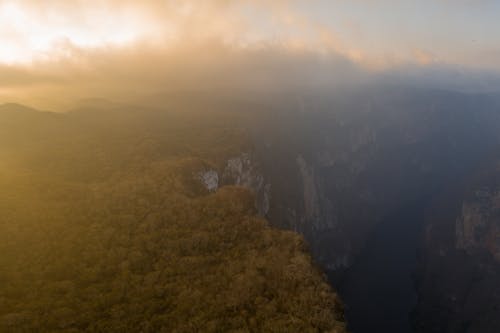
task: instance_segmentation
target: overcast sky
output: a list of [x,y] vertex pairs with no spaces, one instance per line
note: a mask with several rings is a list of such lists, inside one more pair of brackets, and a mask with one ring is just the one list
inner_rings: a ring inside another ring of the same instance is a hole
[[[19,96],[27,97],[65,91],[70,87],[81,96],[108,89],[111,84],[118,90],[149,89],[208,86],[223,70],[225,85],[272,86],[302,77],[305,83],[327,84],[334,83],[333,76],[344,81],[359,77],[359,72],[373,73],[411,66],[419,68],[437,66],[468,70],[500,71],[500,1],[486,0],[421,0],[417,1],[395,0],[271,0],[143,0],[139,1],[125,0],[0,0],[0,102]],[[275,77],[286,76],[286,81],[278,82]]]

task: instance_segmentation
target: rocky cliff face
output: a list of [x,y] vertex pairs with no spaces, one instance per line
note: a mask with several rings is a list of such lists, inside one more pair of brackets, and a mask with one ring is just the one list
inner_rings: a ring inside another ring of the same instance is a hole
[[[415,316],[420,331],[453,332],[473,327],[480,329],[498,327],[493,318],[499,315],[497,295],[498,235],[498,189],[492,186],[492,173],[485,177],[486,181],[465,194],[464,185],[476,172],[477,164],[493,151],[500,141],[500,114],[496,111],[497,105],[486,98],[452,93],[422,91],[410,94],[396,89],[390,92],[384,91],[337,98],[333,100],[303,100],[298,110],[290,109],[252,114],[252,124],[247,126],[255,150],[232,157],[218,171],[219,184],[234,184],[251,188],[256,195],[256,205],[275,227],[295,230],[304,235],[316,262],[329,272],[335,285],[340,285],[361,256],[370,258],[366,251],[374,235],[380,234],[384,221],[402,216],[399,227],[405,230],[425,230],[420,245],[420,265],[407,273],[418,276],[418,304]],[[431,212],[430,217],[407,218],[404,211],[408,206],[418,206],[418,212]],[[408,251],[408,260],[415,260],[416,246]],[[387,250],[387,256],[397,256],[398,248]],[[374,275],[370,272],[365,274],[368,280]]]
[[228,184],[240,186],[247,188],[253,191],[255,195],[255,202],[258,213],[262,216],[266,216],[269,210],[270,202],[270,190],[271,184],[266,181],[261,169],[259,161],[256,158],[253,153],[244,153],[228,160],[222,174],[222,180],[223,184]]
[[213,192],[217,190],[219,186],[219,176],[216,170],[207,169],[209,170],[205,170],[198,172],[198,175],[199,179],[204,186],[209,192]]
[[370,234],[382,220],[403,205],[437,188],[450,179],[448,175],[459,173],[483,150],[474,145],[484,132],[476,132],[477,124],[470,125],[466,119],[468,110],[452,111],[453,105],[440,109],[436,106],[440,101],[395,96],[388,100],[376,96],[353,101],[308,102],[297,112],[287,110],[279,115],[273,114],[273,118],[281,119],[278,123],[264,115],[254,124],[253,137],[263,174],[271,185],[272,200],[269,209],[270,222],[277,226],[296,230],[305,235],[317,260],[328,270],[336,271],[345,269],[362,249]]
[[426,230],[422,245],[420,263],[417,273],[417,284],[419,299],[415,314],[415,323],[419,332],[497,332],[500,328],[500,263],[499,258],[500,236],[500,213],[499,209],[500,173],[495,160],[488,160],[482,167],[470,173],[446,192],[433,205],[426,222]]
[[465,250],[469,255],[473,255],[478,252],[485,252],[489,254],[498,262],[500,262],[500,189],[494,188],[487,186],[474,191],[472,198],[462,203],[462,211],[456,221],[456,248]]
[[270,200],[270,192],[271,184],[266,181],[260,167],[259,162],[251,152],[243,152],[238,156],[228,159],[222,169],[218,171],[214,169],[206,168],[197,173],[198,178],[204,187],[210,192],[215,192],[220,186],[229,185],[241,186],[250,190],[254,193],[255,199],[255,206],[259,215],[266,216],[269,210]]
[[[422,218],[401,220],[400,224],[418,223],[407,228],[421,230],[420,226],[425,227],[425,236],[420,244],[420,266],[408,273],[419,276],[419,309],[440,309],[439,316],[417,309],[419,326],[439,332],[443,327],[435,324],[434,319],[450,322],[451,332],[465,322],[455,321],[463,312],[458,305],[468,307],[471,315],[467,319],[489,320],[500,312],[491,306],[500,303],[483,291],[470,291],[474,288],[496,290],[497,283],[493,283],[495,264],[486,264],[484,257],[496,258],[498,251],[498,232],[496,214],[498,199],[496,189],[489,188],[486,196],[480,191],[476,199],[456,198],[455,184],[468,180],[475,171],[476,164],[492,151],[499,141],[499,114],[493,111],[495,106],[486,101],[456,94],[422,92],[421,96],[407,96],[397,93],[393,96],[374,96],[354,102],[350,100],[324,103],[306,102],[299,112],[284,111],[277,123],[264,115],[254,127],[255,156],[261,163],[263,173],[271,185],[271,199],[268,217],[275,226],[296,230],[304,235],[317,262],[330,273],[335,285],[342,285],[346,270],[351,269],[381,224],[396,213],[417,202],[421,211],[435,211],[445,215],[426,219]],[[408,252],[411,260],[418,250]],[[478,284],[474,281],[484,278],[487,282]],[[483,327],[500,327],[490,323]],[[462,302],[470,292],[470,300]]]

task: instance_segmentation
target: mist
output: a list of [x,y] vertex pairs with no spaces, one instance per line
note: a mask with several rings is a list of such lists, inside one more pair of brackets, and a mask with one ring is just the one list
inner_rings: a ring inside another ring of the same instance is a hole
[[481,93],[485,92],[492,93],[500,91],[500,75],[495,73],[446,65],[421,66],[417,65],[407,65],[384,70],[373,70],[362,66],[337,53],[320,54],[310,50],[294,50],[282,45],[263,44],[245,48],[227,45],[215,40],[194,44],[178,45],[174,48],[159,49],[146,44],[136,45],[132,48],[109,50],[83,50],[68,45],[68,57],[54,62],[40,62],[25,66],[14,66],[4,65],[0,67],[1,77],[0,99],[3,103],[16,102],[56,111],[66,111],[83,99],[98,98],[124,103],[133,103],[161,93],[190,92],[210,93],[214,95],[253,98],[258,99],[260,95],[279,93],[293,93],[298,95],[343,93],[369,87],[393,85],[424,87],[445,90]]
[[[302,1],[280,1],[269,4],[259,1],[206,1],[202,3],[186,2],[180,5],[174,2],[148,1],[142,3],[106,1],[99,5],[86,5],[78,1],[52,1],[45,6],[31,1],[12,2],[2,1],[0,9],[6,29],[1,36],[5,46],[0,57],[0,102],[27,103],[39,108],[66,111],[81,99],[98,98],[130,102],[160,93],[182,91],[211,92],[215,94],[243,95],[282,92],[329,94],[368,85],[395,85],[426,86],[440,89],[476,92],[498,92],[500,75],[494,63],[484,62],[493,52],[489,47],[492,41],[488,35],[471,37],[478,42],[472,45],[466,40],[461,41],[463,54],[479,53],[461,60],[427,51],[422,41],[428,41],[425,29],[407,32],[408,45],[402,45],[391,36],[379,35],[367,46],[366,35],[393,23],[388,21],[379,26],[352,16],[353,9],[340,0],[333,22],[318,14],[332,10],[320,1],[306,11]],[[390,8],[413,21],[413,14],[403,5],[397,6],[388,1],[372,7],[376,19],[384,22],[383,9]],[[453,6],[453,21],[472,8],[466,2]],[[465,38],[478,29],[492,28],[492,22],[485,19],[481,27],[471,24]],[[443,46],[450,44],[448,50],[456,50],[458,43],[435,36]],[[429,25],[438,24],[442,8],[429,8],[436,13]],[[462,33],[453,22],[448,29],[457,34]],[[487,10],[488,4],[474,10]],[[20,24],[21,20],[31,24]]]
[[162,1],[0,0],[0,332],[319,332],[476,333],[500,331],[500,81],[498,4],[493,1],[368,1],[242,0]]

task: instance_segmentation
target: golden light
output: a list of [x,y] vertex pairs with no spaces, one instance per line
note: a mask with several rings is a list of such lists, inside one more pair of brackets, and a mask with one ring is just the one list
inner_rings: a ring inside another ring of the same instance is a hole
[[117,10],[107,7],[94,7],[77,12],[58,11],[51,9],[40,11],[12,1],[0,2],[0,63],[15,64],[26,63],[52,56],[62,47],[69,45],[84,48],[95,48],[105,46],[118,46],[133,42],[146,34],[154,33],[154,26],[145,18],[131,8],[124,8]]

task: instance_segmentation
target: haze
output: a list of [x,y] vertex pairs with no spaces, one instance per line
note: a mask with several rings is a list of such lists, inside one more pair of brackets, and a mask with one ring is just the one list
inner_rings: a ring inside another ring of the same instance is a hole
[[448,85],[457,89],[494,90],[498,87],[497,72],[500,68],[499,30],[500,26],[497,16],[500,6],[496,1],[277,1],[212,0],[200,1],[76,1],[19,1],[1,0],[0,5],[0,102],[22,102],[59,111],[69,108],[75,100],[93,97],[117,99],[173,90],[234,90],[253,91],[329,88],[362,83],[372,80],[374,74],[408,81],[424,79],[442,86]]
[[192,332],[479,333],[500,331],[500,0],[81,0],[0,0],[0,332]]

